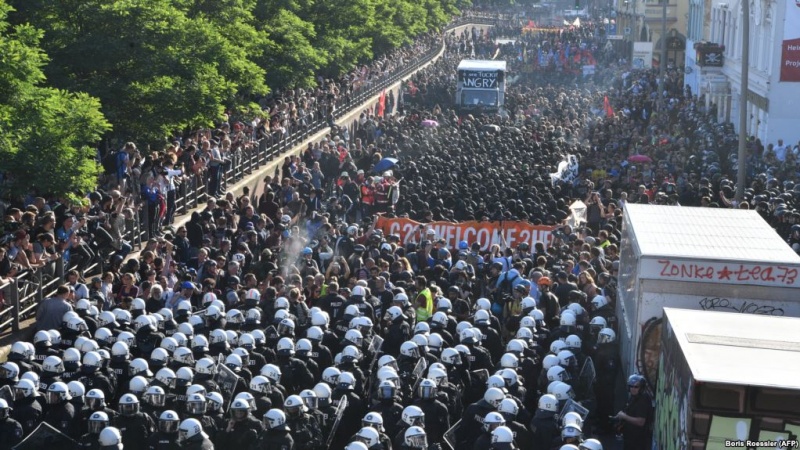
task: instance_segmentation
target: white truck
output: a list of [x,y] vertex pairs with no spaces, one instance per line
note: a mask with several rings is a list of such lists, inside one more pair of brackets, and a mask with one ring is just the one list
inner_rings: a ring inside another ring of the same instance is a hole
[[800,318],[778,317],[665,308],[658,381],[653,387],[655,403],[652,448],[663,450],[721,450],[733,447],[783,449],[798,448],[797,440],[800,433],[800,378],[796,375],[800,369],[800,337],[796,331],[800,326]]
[[624,209],[620,250],[617,311],[619,322],[618,336],[623,368],[626,374],[642,373],[652,385],[656,381],[661,339],[661,328],[664,307],[762,315],[800,317],[800,262],[800,258],[755,211],[746,210],[627,204]]
[[461,111],[471,111],[475,109],[480,109],[488,111],[495,111],[503,109],[506,82],[507,62],[502,60],[477,60],[465,59],[460,62],[457,68],[458,79],[456,87],[455,106]]

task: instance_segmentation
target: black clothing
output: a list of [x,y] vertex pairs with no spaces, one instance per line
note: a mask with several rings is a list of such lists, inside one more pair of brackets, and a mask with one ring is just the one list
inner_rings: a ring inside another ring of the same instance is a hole
[[148,450],[180,450],[181,447],[177,444],[178,433],[171,433],[155,432],[148,440]]
[[155,423],[149,415],[139,412],[130,416],[118,416],[113,425],[120,430],[123,442],[126,450],[143,450],[147,449],[147,444],[149,437],[155,430]]
[[442,442],[445,433],[450,427],[450,420],[447,406],[438,400],[431,399],[429,400],[417,400],[414,404],[420,408],[425,413],[425,429],[429,442]]
[[[195,437],[191,438],[184,442],[180,448],[183,450],[214,450],[215,446],[209,439],[201,435],[196,435]],[[128,449],[126,444],[125,450],[129,450]]]
[[644,417],[646,420],[643,427],[636,426],[626,421],[623,421],[623,439],[624,443],[623,450],[635,450],[645,448],[649,443],[649,425],[652,421],[653,413],[652,401],[649,395],[645,392],[641,392],[640,394],[630,397],[623,411],[629,416],[639,418]]
[[384,341],[382,345],[382,351],[387,354],[392,355],[398,355],[402,344],[410,339],[412,335],[411,328],[407,322],[401,317],[389,324],[384,335]]
[[541,410],[537,410],[530,424],[530,429],[533,435],[533,448],[550,448],[556,438],[560,437],[559,429],[554,412]]
[[267,430],[261,434],[253,449],[255,450],[294,450],[296,449],[294,440],[287,427],[286,427]]
[[258,435],[264,428],[262,422],[249,414],[245,419],[234,422],[232,431],[227,431],[227,427],[220,430],[217,434],[216,443],[220,448],[231,449],[248,449],[257,441]]
[[470,448],[480,435],[483,428],[483,420],[488,413],[496,410],[489,403],[482,399],[466,407],[459,426],[455,433],[457,439],[456,448]]
[[22,425],[25,436],[29,435],[40,423],[42,415],[42,407],[34,397],[27,397],[15,401],[11,417]]
[[298,450],[315,450],[324,448],[324,438],[322,432],[322,428],[315,417],[305,413],[295,417],[291,417],[287,418],[287,424],[290,428],[292,437]]
[[0,423],[0,448],[9,449],[15,446],[23,439],[24,433],[22,425],[17,421],[11,418],[8,418]]
[[79,420],[76,416],[75,409],[71,403],[65,401],[58,404],[50,405],[47,412],[42,420],[52,426],[67,436],[73,439],[77,439],[80,437],[79,428]]
[[276,364],[280,369],[282,374],[281,380],[288,391],[292,394],[296,394],[305,389],[312,389],[316,381],[306,365],[302,360],[292,357],[278,356]]

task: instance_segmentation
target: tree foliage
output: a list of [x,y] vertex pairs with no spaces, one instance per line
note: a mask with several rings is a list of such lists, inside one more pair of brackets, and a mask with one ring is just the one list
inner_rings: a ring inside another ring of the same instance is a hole
[[71,92],[84,92],[99,99],[102,111],[114,127],[114,134],[121,139],[157,144],[177,132],[216,121],[226,109],[244,108],[271,90],[299,87],[314,87],[317,76],[337,77],[368,61],[374,56],[411,42],[414,36],[440,28],[467,0],[25,0],[7,0],[18,10],[9,17],[15,25],[29,24],[44,31],[40,44],[49,57],[43,68],[50,86]]
[[0,0],[0,71],[0,167],[6,178],[2,188],[9,196],[22,196],[33,193],[47,194],[73,198],[79,198],[96,187],[98,171],[93,147],[110,127],[100,111],[100,101],[84,93],[75,94],[43,85],[46,80],[42,67],[47,63],[47,57],[38,46],[43,32],[29,25],[10,26],[6,20],[11,9],[4,0]]

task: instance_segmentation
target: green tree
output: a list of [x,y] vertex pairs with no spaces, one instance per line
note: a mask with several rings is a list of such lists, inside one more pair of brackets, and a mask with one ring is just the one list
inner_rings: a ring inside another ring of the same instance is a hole
[[42,86],[46,79],[42,69],[47,62],[47,55],[38,47],[43,32],[29,25],[8,26],[7,18],[11,8],[4,0],[0,0],[0,68],[0,167],[6,176],[3,188],[9,196],[21,196],[32,193],[56,195],[77,199],[87,192],[96,188],[99,170],[92,147],[111,127],[100,111],[100,105],[97,99],[82,93],[77,94]]
[[411,42],[414,36],[421,34],[427,31],[426,21],[417,19],[426,15],[425,9],[420,2],[404,0],[375,0],[375,14],[376,18],[375,25],[372,30],[373,49],[376,55]]
[[[20,19],[48,29],[43,45],[52,59],[46,70],[50,80],[57,87],[86,92],[100,98],[104,113],[115,126],[115,133],[122,138],[157,143],[176,132],[200,125],[208,125],[219,118],[225,109],[249,102],[251,95],[267,93],[264,70],[248,58],[247,47],[221,32],[224,20],[189,3],[172,0],[69,0],[54,2],[47,0],[20,0]],[[237,30],[250,32],[246,21],[234,22]]]
[[327,67],[323,68],[324,76],[337,76],[353,68],[360,62],[364,62],[372,57],[372,39],[369,34],[375,25],[375,11],[373,0],[310,0],[302,10],[300,16],[306,21],[314,24],[316,33],[315,46],[323,50],[329,59]]
[[266,70],[268,83],[275,89],[299,87],[312,87],[316,85],[315,75],[322,68],[326,66],[330,58],[323,49],[315,46],[317,35],[314,25],[297,15],[308,5],[293,1],[257,0],[254,12],[257,27],[261,32],[269,35],[269,42],[258,57],[259,65]]

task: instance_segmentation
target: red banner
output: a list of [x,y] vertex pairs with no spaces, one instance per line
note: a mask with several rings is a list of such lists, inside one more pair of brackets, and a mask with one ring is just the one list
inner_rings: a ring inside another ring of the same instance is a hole
[[794,39],[790,40],[784,40],[782,44],[782,55],[780,71],[780,81],[785,82],[796,82],[800,81],[800,39]]
[[607,117],[611,117],[615,114],[612,108],[609,100],[607,96],[605,96],[604,99],[604,109]]
[[426,239],[427,231],[431,229],[435,231],[435,239],[445,239],[449,248],[456,249],[461,240],[467,241],[470,245],[474,242],[480,242],[482,250],[487,250],[494,244],[502,245],[504,239],[507,246],[514,247],[523,242],[528,242],[532,249],[537,242],[542,242],[548,247],[552,239],[552,231],[556,228],[551,226],[538,226],[522,221],[500,221],[487,222],[471,221],[454,223],[450,222],[433,222],[424,224],[405,218],[387,218],[379,215],[376,220],[376,229],[382,230],[385,235],[392,234],[399,235],[402,243],[417,242]]

